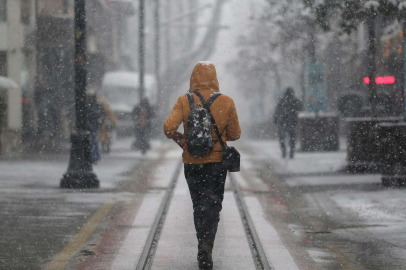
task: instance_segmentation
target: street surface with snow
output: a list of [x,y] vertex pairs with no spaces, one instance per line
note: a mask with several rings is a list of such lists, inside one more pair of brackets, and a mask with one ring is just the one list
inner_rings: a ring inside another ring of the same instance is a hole
[[[65,190],[59,188],[59,181],[66,171],[69,157],[67,153],[55,155],[27,156],[23,159],[0,160],[0,269],[135,269],[144,256],[145,248],[172,183],[176,186],[171,194],[165,217],[160,230],[159,241],[154,247],[154,255],[150,269],[198,269],[196,258],[197,246],[192,216],[192,206],[181,164],[181,151],[170,141],[154,141],[150,152],[145,156],[131,149],[131,140],[117,141],[111,153],[104,156],[94,169],[101,182],[101,188],[97,190]],[[381,186],[380,175],[350,174],[346,172],[346,154],[344,149],[337,152],[313,153],[298,153],[293,160],[281,158],[278,143],[274,141],[243,141],[234,145],[242,152],[242,172],[230,174],[240,188],[243,199],[267,262],[274,270],[319,269],[406,269],[406,217],[404,189],[386,189]],[[255,259],[247,238],[236,197],[228,176],[222,214],[214,250],[214,269],[223,270],[230,269],[257,269]]]

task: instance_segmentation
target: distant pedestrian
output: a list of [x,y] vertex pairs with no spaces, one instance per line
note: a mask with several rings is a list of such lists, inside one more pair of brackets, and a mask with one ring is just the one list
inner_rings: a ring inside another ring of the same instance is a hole
[[49,128],[49,125],[48,120],[50,116],[48,110],[52,91],[48,84],[45,80],[37,78],[37,81],[35,89],[35,98],[34,98],[37,110],[38,118],[38,127],[37,134],[40,139],[45,140],[48,138],[44,138],[46,132]]
[[103,107],[98,100],[95,91],[90,90],[87,96],[87,108],[86,112],[87,120],[87,128],[90,133],[91,137],[91,160],[94,164],[98,162],[101,158],[99,145],[100,127],[103,122],[105,117],[105,113]]
[[286,136],[289,136],[290,142],[290,158],[294,158],[295,153],[296,141],[296,131],[298,119],[298,114],[302,109],[302,103],[295,97],[293,88],[287,88],[285,93],[283,97],[279,102],[276,107],[274,115],[274,123],[278,125],[278,132],[280,143],[282,155],[284,159],[286,156],[286,146],[285,144]]
[[[164,132],[167,137],[174,140],[183,150],[183,158],[185,175],[189,188],[193,204],[194,214],[194,221],[198,242],[198,260],[200,269],[213,269],[212,251],[222,208],[227,170],[223,162],[223,149],[221,144],[239,139],[241,133],[236,108],[232,99],[219,93],[219,84],[217,78],[215,66],[207,62],[200,62],[194,69],[190,79],[190,89],[187,95],[180,96],[171,113],[164,124]],[[189,139],[192,132],[196,131],[196,124],[190,117],[196,119],[204,113],[204,104],[209,107],[217,128],[212,124],[211,117],[203,117],[202,131],[195,134],[197,141],[201,140],[201,144],[197,143],[193,144]],[[184,133],[178,133],[178,128],[183,123]],[[205,138],[210,138],[209,143],[205,143]],[[199,155],[199,150],[206,154]],[[201,145],[209,145],[206,149]]]
[[54,149],[57,144],[58,135],[60,131],[60,107],[58,102],[56,102],[58,99],[57,93],[54,88],[51,87],[46,80],[38,78],[35,90],[35,96],[34,98],[36,106],[38,118],[37,137],[37,142],[41,147],[41,149],[47,148],[50,149]]
[[2,139],[2,134],[3,130],[6,130],[6,126],[7,108],[6,96],[1,94],[0,95],[0,156],[2,153],[2,142],[1,137]]
[[102,151],[106,153],[109,153],[111,149],[112,141],[112,136],[113,130],[117,127],[118,123],[118,119],[114,111],[111,107],[107,99],[103,96],[99,96],[99,101],[102,106],[103,107],[105,116],[101,125],[100,136],[100,142],[102,147]]
[[135,126],[135,130],[136,140],[134,143],[134,148],[140,149],[144,155],[148,149],[149,150],[150,146],[149,142],[150,140],[152,124],[152,118],[155,116],[154,111],[147,98],[143,98],[140,103],[134,108],[133,113],[133,118]]

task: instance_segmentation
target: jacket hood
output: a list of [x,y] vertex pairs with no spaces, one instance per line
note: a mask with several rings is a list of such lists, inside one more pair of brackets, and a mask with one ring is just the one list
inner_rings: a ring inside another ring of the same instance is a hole
[[190,80],[190,91],[213,90],[211,91],[219,92],[219,83],[217,78],[216,69],[214,65],[212,63],[208,62],[199,62],[195,67],[192,73]]

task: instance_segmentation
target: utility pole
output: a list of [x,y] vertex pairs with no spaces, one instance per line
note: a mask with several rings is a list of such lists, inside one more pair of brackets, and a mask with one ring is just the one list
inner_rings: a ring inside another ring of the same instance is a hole
[[144,80],[145,76],[144,77],[145,71],[145,29],[144,31],[145,25],[145,0],[139,0],[139,53],[139,93],[140,101],[144,98],[145,84]]
[[75,12],[74,34],[75,42],[75,49],[74,53],[75,61],[75,102],[76,130],[71,135],[71,154],[68,168],[61,181],[60,188],[98,188],[100,184],[93,170],[91,160],[91,137],[87,127],[87,120],[86,87],[87,80],[86,61],[86,51],[87,47],[86,36],[86,0],[75,0],[74,4]]
[[[166,53],[165,51],[166,61],[166,67],[169,68],[171,64],[172,60],[171,55],[171,31],[170,27],[168,27],[165,32],[165,45]],[[166,4],[165,11],[166,9],[166,17],[167,19],[172,18],[172,0],[166,0],[167,3]]]
[[157,85],[157,103],[159,106],[161,99],[161,90],[160,69],[160,0],[155,0],[155,42],[154,46],[155,50],[155,74]]
[[316,26],[314,22],[311,22],[310,27],[309,40],[310,38],[309,47],[309,54],[310,62],[312,63],[316,63]]
[[403,76],[401,81],[403,82],[401,87],[403,90],[403,92],[401,96],[402,102],[401,114],[406,120],[406,20],[404,20],[402,24],[403,32],[403,52],[402,50],[403,56]]
[[368,20],[368,33],[369,37],[368,56],[368,73],[370,80],[369,87],[371,107],[372,115],[375,119],[377,116],[377,91],[375,79],[376,77],[376,63],[375,59],[376,53],[376,41],[375,22],[376,14],[370,14]]

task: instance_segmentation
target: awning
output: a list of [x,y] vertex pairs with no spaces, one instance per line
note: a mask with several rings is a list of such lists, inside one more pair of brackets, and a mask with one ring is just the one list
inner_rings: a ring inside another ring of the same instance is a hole
[[13,89],[18,89],[19,87],[17,83],[11,79],[6,77],[0,76],[0,88]]

